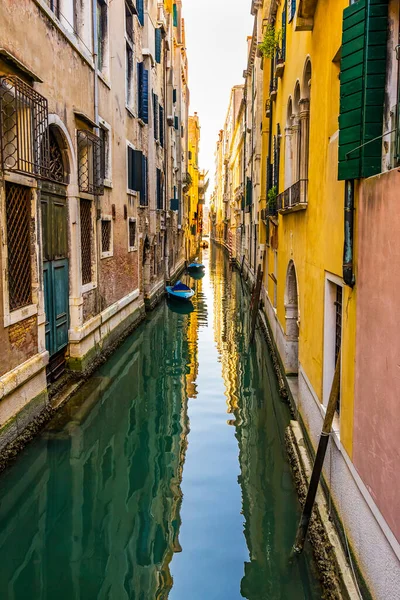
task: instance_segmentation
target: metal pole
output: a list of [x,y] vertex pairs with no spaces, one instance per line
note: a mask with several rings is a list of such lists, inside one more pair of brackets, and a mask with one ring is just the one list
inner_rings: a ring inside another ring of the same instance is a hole
[[339,352],[336,364],[335,372],[327,408],[316,456],[306,499],[297,532],[293,550],[294,554],[300,554],[303,550],[307,534],[321,474],[330,434],[340,389],[340,375],[341,353]]

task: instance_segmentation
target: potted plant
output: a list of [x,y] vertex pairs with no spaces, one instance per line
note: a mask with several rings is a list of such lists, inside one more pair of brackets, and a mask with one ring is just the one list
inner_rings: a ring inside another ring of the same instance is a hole
[[258,45],[258,50],[264,57],[272,60],[275,56],[280,47],[282,36],[282,30],[276,30],[275,26],[271,24],[268,24],[265,31],[263,41]]

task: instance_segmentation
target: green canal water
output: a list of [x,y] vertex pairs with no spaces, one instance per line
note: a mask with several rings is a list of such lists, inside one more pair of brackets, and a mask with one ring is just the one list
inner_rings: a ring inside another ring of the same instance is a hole
[[41,435],[18,458],[10,470],[0,476],[0,600],[98,600],[239,600],[314,600],[322,597],[310,551],[290,565],[288,558],[300,512],[282,440],[290,417],[286,406],[281,402],[265,343],[257,333],[255,344],[249,349],[248,296],[243,293],[238,273],[231,272],[222,251],[212,248],[204,253],[206,277],[195,282],[194,312],[183,315],[178,306],[163,302],[81,389]]

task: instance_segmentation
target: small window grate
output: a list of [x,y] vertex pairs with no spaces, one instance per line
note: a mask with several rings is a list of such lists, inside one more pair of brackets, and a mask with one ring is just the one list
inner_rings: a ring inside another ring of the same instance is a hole
[[92,262],[91,258],[92,250],[92,230],[91,201],[84,199],[80,199],[80,214],[81,236],[81,251],[82,273],[82,284],[86,284],[92,282]]
[[46,99],[17,77],[13,76],[2,76],[0,80],[0,126],[2,169],[23,173],[36,177],[49,177],[49,140],[48,117],[48,104]]
[[106,253],[111,251],[111,220],[102,219],[101,224],[101,229],[102,249],[102,253]]
[[31,287],[31,260],[30,237],[30,189],[24,186],[13,184],[6,182],[6,215],[8,258],[8,275],[9,297],[10,310],[14,310],[30,304],[32,302]]
[[130,220],[129,223],[129,246],[130,248],[134,248],[136,244],[136,221],[134,220]]
[[85,130],[78,130],[77,134],[78,152],[78,156],[79,162],[78,171],[79,191],[96,195],[104,195],[104,182],[102,170],[102,143],[100,138],[89,131]]

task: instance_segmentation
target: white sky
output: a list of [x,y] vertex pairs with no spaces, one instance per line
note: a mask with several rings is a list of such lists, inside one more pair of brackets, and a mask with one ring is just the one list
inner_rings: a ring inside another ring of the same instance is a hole
[[199,167],[209,170],[210,182],[208,196],[213,187],[215,164],[214,153],[219,131],[223,127],[228,106],[230,90],[235,85],[243,83],[242,74],[247,65],[247,36],[252,35],[253,19],[250,13],[252,0],[184,0],[181,5],[185,23],[189,73],[190,107],[190,114],[198,113],[201,127],[200,152]]

